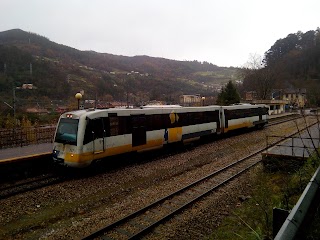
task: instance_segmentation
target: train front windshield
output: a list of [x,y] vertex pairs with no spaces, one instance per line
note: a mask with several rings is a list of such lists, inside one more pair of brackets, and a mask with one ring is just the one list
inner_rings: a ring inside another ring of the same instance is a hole
[[77,135],[79,119],[68,119],[64,118],[62,119],[61,119],[58,126],[57,131],[55,138],[55,142],[62,143],[66,143],[72,145],[76,145],[77,143]]

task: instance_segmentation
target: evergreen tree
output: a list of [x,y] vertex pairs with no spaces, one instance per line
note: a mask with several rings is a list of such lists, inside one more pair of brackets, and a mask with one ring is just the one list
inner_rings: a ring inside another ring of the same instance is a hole
[[220,105],[228,105],[241,102],[240,101],[240,96],[235,86],[232,82],[231,79],[226,86],[222,88],[222,89],[218,96],[217,103]]

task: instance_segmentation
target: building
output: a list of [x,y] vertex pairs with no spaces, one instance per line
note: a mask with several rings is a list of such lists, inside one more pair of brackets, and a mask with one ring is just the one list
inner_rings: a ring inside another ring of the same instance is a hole
[[279,89],[277,90],[273,90],[269,99],[258,100],[257,95],[255,91],[246,92],[245,95],[245,100],[244,102],[255,104],[264,104],[269,105],[269,114],[279,114],[290,111],[298,109],[302,109],[305,107],[306,103],[306,89]]
[[269,112],[268,110],[269,115],[272,115],[284,113],[286,110],[287,101],[282,100],[268,99],[266,100],[253,100],[249,102],[252,104],[264,104],[269,106]]
[[37,89],[37,87],[32,84],[28,83],[29,84],[22,84],[22,86],[20,87],[16,87],[16,89],[20,89],[27,90]]
[[194,95],[181,95],[179,98],[179,102],[181,106],[199,106],[203,105],[202,102],[203,101],[201,96],[198,94]]
[[257,95],[256,91],[247,91],[249,92],[245,92],[245,100],[250,101],[257,99]]
[[289,108],[298,109],[306,108],[305,107],[307,101],[306,98],[306,89],[304,88],[301,89],[285,89],[283,92],[282,96],[282,100],[283,100],[287,101],[288,105]]
[[27,108],[25,111],[25,112],[30,113],[32,113],[40,115],[45,115],[49,113],[49,111],[47,109],[43,108],[33,107],[35,108]]

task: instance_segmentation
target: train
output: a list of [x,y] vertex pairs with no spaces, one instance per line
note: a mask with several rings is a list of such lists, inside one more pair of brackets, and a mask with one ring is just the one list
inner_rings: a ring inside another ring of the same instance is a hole
[[56,129],[53,144],[53,150],[52,157],[54,162],[61,165],[77,168],[83,168],[88,166],[98,160],[104,160],[111,156],[132,152],[139,152],[161,148],[169,144],[180,143],[187,143],[197,140],[202,137],[217,134],[224,134],[230,131],[242,128],[262,128],[268,121],[268,106],[261,104],[257,105],[245,104],[240,105],[220,106],[182,107],[178,105],[149,106],[134,109],[120,108],[98,109],[89,109],[72,111],[64,113],[60,116]]

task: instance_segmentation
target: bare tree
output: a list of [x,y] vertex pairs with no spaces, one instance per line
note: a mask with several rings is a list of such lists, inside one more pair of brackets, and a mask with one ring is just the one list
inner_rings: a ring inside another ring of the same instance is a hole
[[273,71],[264,65],[262,58],[256,54],[250,54],[250,58],[243,68],[241,68],[240,73],[243,79],[243,88],[247,91],[255,91],[258,99],[266,99],[270,98],[272,89],[274,88],[275,76]]

